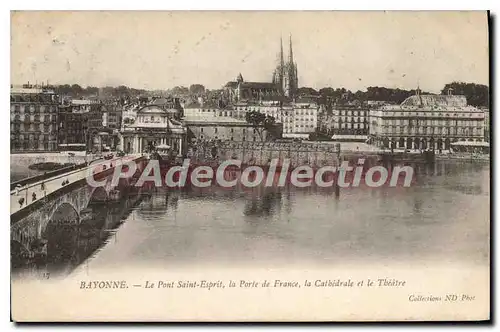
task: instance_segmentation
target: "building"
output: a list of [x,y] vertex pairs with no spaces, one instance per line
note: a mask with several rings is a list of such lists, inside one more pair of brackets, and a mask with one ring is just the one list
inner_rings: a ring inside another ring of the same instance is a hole
[[115,150],[119,142],[119,132],[121,127],[122,117],[122,107],[115,101],[108,100],[104,102],[99,100],[81,99],[71,100],[70,107],[64,107],[65,111],[60,120],[60,130],[63,129],[59,136],[61,144],[68,140],[63,137],[71,136],[64,131],[69,130],[79,136],[69,139],[72,140],[80,141],[87,144],[87,150],[95,152],[100,152],[108,150]]
[[308,135],[316,132],[318,125],[319,110],[319,106],[315,99],[308,98],[299,98],[292,104],[293,110],[293,115],[291,120],[292,126],[292,131],[290,132],[288,128],[290,128],[287,123],[288,132],[284,134],[285,139],[289,134],[301,134],[304,138],[308,138]]
[[280,41],[280,51],[278,60],[278,64],[273,74],[273,78],[272,82],[277,85],[280,89],[281,95],[291,98],[295,96],[298,89],[298,71],[296,62],[294,62],[293,54],[292,39],[290,34],[289,47],[289,51],[288,60],[285,64],[284,60],[283,45],[281,38]]
[[365,107],[345,106],[334,105],[329,115],[322,121],[324,122],[322,130],[324,132],[331,136],[333,140],[344,141],[366,141],[369,133],[369,109]]
[[294,61],[293,54],[292,40],[290,35],[290,37],[288,61],[285,64],[284,57],[282,40],[280,46],[280,50],[276,67],[272,74],[272,82],[256,82],[244,81],[243,77],[241,73],[237,76],[236,80],[228,82],[223,88],[223,95],[226,103],[231,104],[245,102],[253,102],[262,100],[271,97],[285,96],[291,99],[296,95],[298,88],[298,74],[297,65]]
[[108,128],[112,131],[114,135],[117,135],[120,129],[121,129],[122,115],[123,110],[122,106],[117,103],[119,102],[111,102],[109,103],[105,103],[104,106],[105,110],[104,111],[106,115],[103,120],[103,125]]
[[490,142],[490,112],[489,108],[482,108],[482,109],[484,113],[484,138],[486,142]]
[[184,112],[184,117],[197,117],[199,116],[206,117],[214,116],[232,117],[236,115],[232,106],[225,107],[220,103],[215,103],[211,101],[207,102],[204,101],[200,98],[199,100],[185,104],[183,108]]
[[468,106],[465,96],[457,95],[421,95],[418,89],[417,94],[409,97],[399,105],[385,105],[370,111],[370,142],[380,147],[396,149],[441,150],[449,150],[452,142],[465,141],[473,141],[480,142],[484,140],[484,112],[473,106]]
[[110,150],[114,147],[113,146],[112,131],[107,127],[107,116],[106,109],[103,103],[97,102],[89,101],[88,107],[87,118],[88,125],[87,126],[87,146],[89,151],[96,152],[100,152]]
[[188,129],[189,142],[194,142],[198,140],[206,141],[210,140],[250,141],[258,142],[262,141],[266,141],[269,133],[265,130],[259,131],[244,120],[229,117],[219,116],[213,116],[197,116],[187,117],[184,119],[184,123]]
[[308,138],[310,134],[315,132],[318,126],[319,112],[319,106],[317,102],[314,98],[299,98],[294,101],[290,102],[281,97],[271,97],[258,102],[236,103],[233,107],[233,116],[238,119],[245,120],[246,112],[258,112],[275,118],[276,123],[282,127],[282,131],[283,137],[295,138],[296,137]]
[[75,110],[72,105],[59,105],[58,124],[58,146],[70,144],[86,144],[87,139],[88,121],[88,117],[89,111],[83,108],[81,111],[79,106]]
[[224,94],[223,94],[225,101],[231,104],[242,102],[255,101],[260,99],[264,97],[273,96],[279,96],[281,93],[280,88],[277,84],[273,83],[263,82],[247,82],[243,80],[243,76],[240,73],[235,81],[228,82],[224,87]]
[[186,136],[187,132],[186,128],[179,120],[181,111],[176,108],[172,108],[174,105],[165,100],[161,100],[141,107],[136,111],[136,118],[126,122],[123,121],[120,138],[120,148],[127,153],[141,153],[154,150],[155,147],[169,145],[176,154],[181,155],[185,152]]
[[20,88],[11,87],[10,105],[11,131],[11,153],[22,152],[56,151],[58,148],[58,122],[59,96],[49,87],[39,86],[33,86],[28,84]]

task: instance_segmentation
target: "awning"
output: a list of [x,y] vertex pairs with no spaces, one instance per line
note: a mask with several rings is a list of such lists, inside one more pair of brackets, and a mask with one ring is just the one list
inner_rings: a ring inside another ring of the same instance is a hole
[[457,142],[451,143],[452,146],[463,146],[480,147],[488,147],[490,146],[488,142],[467,141],[466,141],[461,141]]
[[333,135],[331,138],[335,140],[335,139],[342,140],[342,139],[351,140],[355,139],[356,140],[362,140],[364,141],[368,139],[368,136],[366,135]]

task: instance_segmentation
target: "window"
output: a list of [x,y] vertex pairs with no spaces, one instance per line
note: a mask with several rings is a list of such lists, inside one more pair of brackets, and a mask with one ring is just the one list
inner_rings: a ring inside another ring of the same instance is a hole
[[203,133],[203,128],[202,129],[201,127],[200,132]]
[[218,133],[218,129],[216,126],[214,129],[214,133],[217,134]]

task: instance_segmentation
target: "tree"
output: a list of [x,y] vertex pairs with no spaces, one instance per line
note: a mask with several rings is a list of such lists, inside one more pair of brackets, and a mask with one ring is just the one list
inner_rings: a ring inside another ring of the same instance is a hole
[[445,85],[441,92],[442,95],[448,94],[448,90],[451,89],[451,94],[456,95],[464,95],[466,98],[469,105],[476,106],[482,106],[486,107],[489,106],[489,90],[488,86],[479,84],[471,83],[457,82],[453,82]]
[[71,87],[72,91],[76,94],[80,94],[82,91],[83,90],[81,86],[77,84],[73,84]]
[[205,87],[203,85],[199,84],[192,84],[189,88],[189,93],[193,95],[200,95],[204,93],[205,91]]
[[187,87],[181,86],[176,86],[171,90],[171,94],[178,96],[181,95],[188,95],[189,93],[189,89]]
[[315,89],[308,87],[302,87],[298,89],[297,94],[300,96],[305,96],[310,95],[317,96],[318,94],[318,93]]
[[274,130],[276,126],[275,118],[271,116],[255,111],[248,111],[245,116],[246,122],[251,124],[254,128],[258,134],[261,141],[263,141],[263,133],[265,130],[269,132]]

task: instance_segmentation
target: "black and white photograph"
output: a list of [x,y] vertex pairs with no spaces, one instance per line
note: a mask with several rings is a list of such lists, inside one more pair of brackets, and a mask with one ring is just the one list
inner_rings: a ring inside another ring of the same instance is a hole
[[283,322],[486,321],[490,319],[490,237],[491,127],[489,11],[10,11],[10,261],[12,321],[21,322]]

